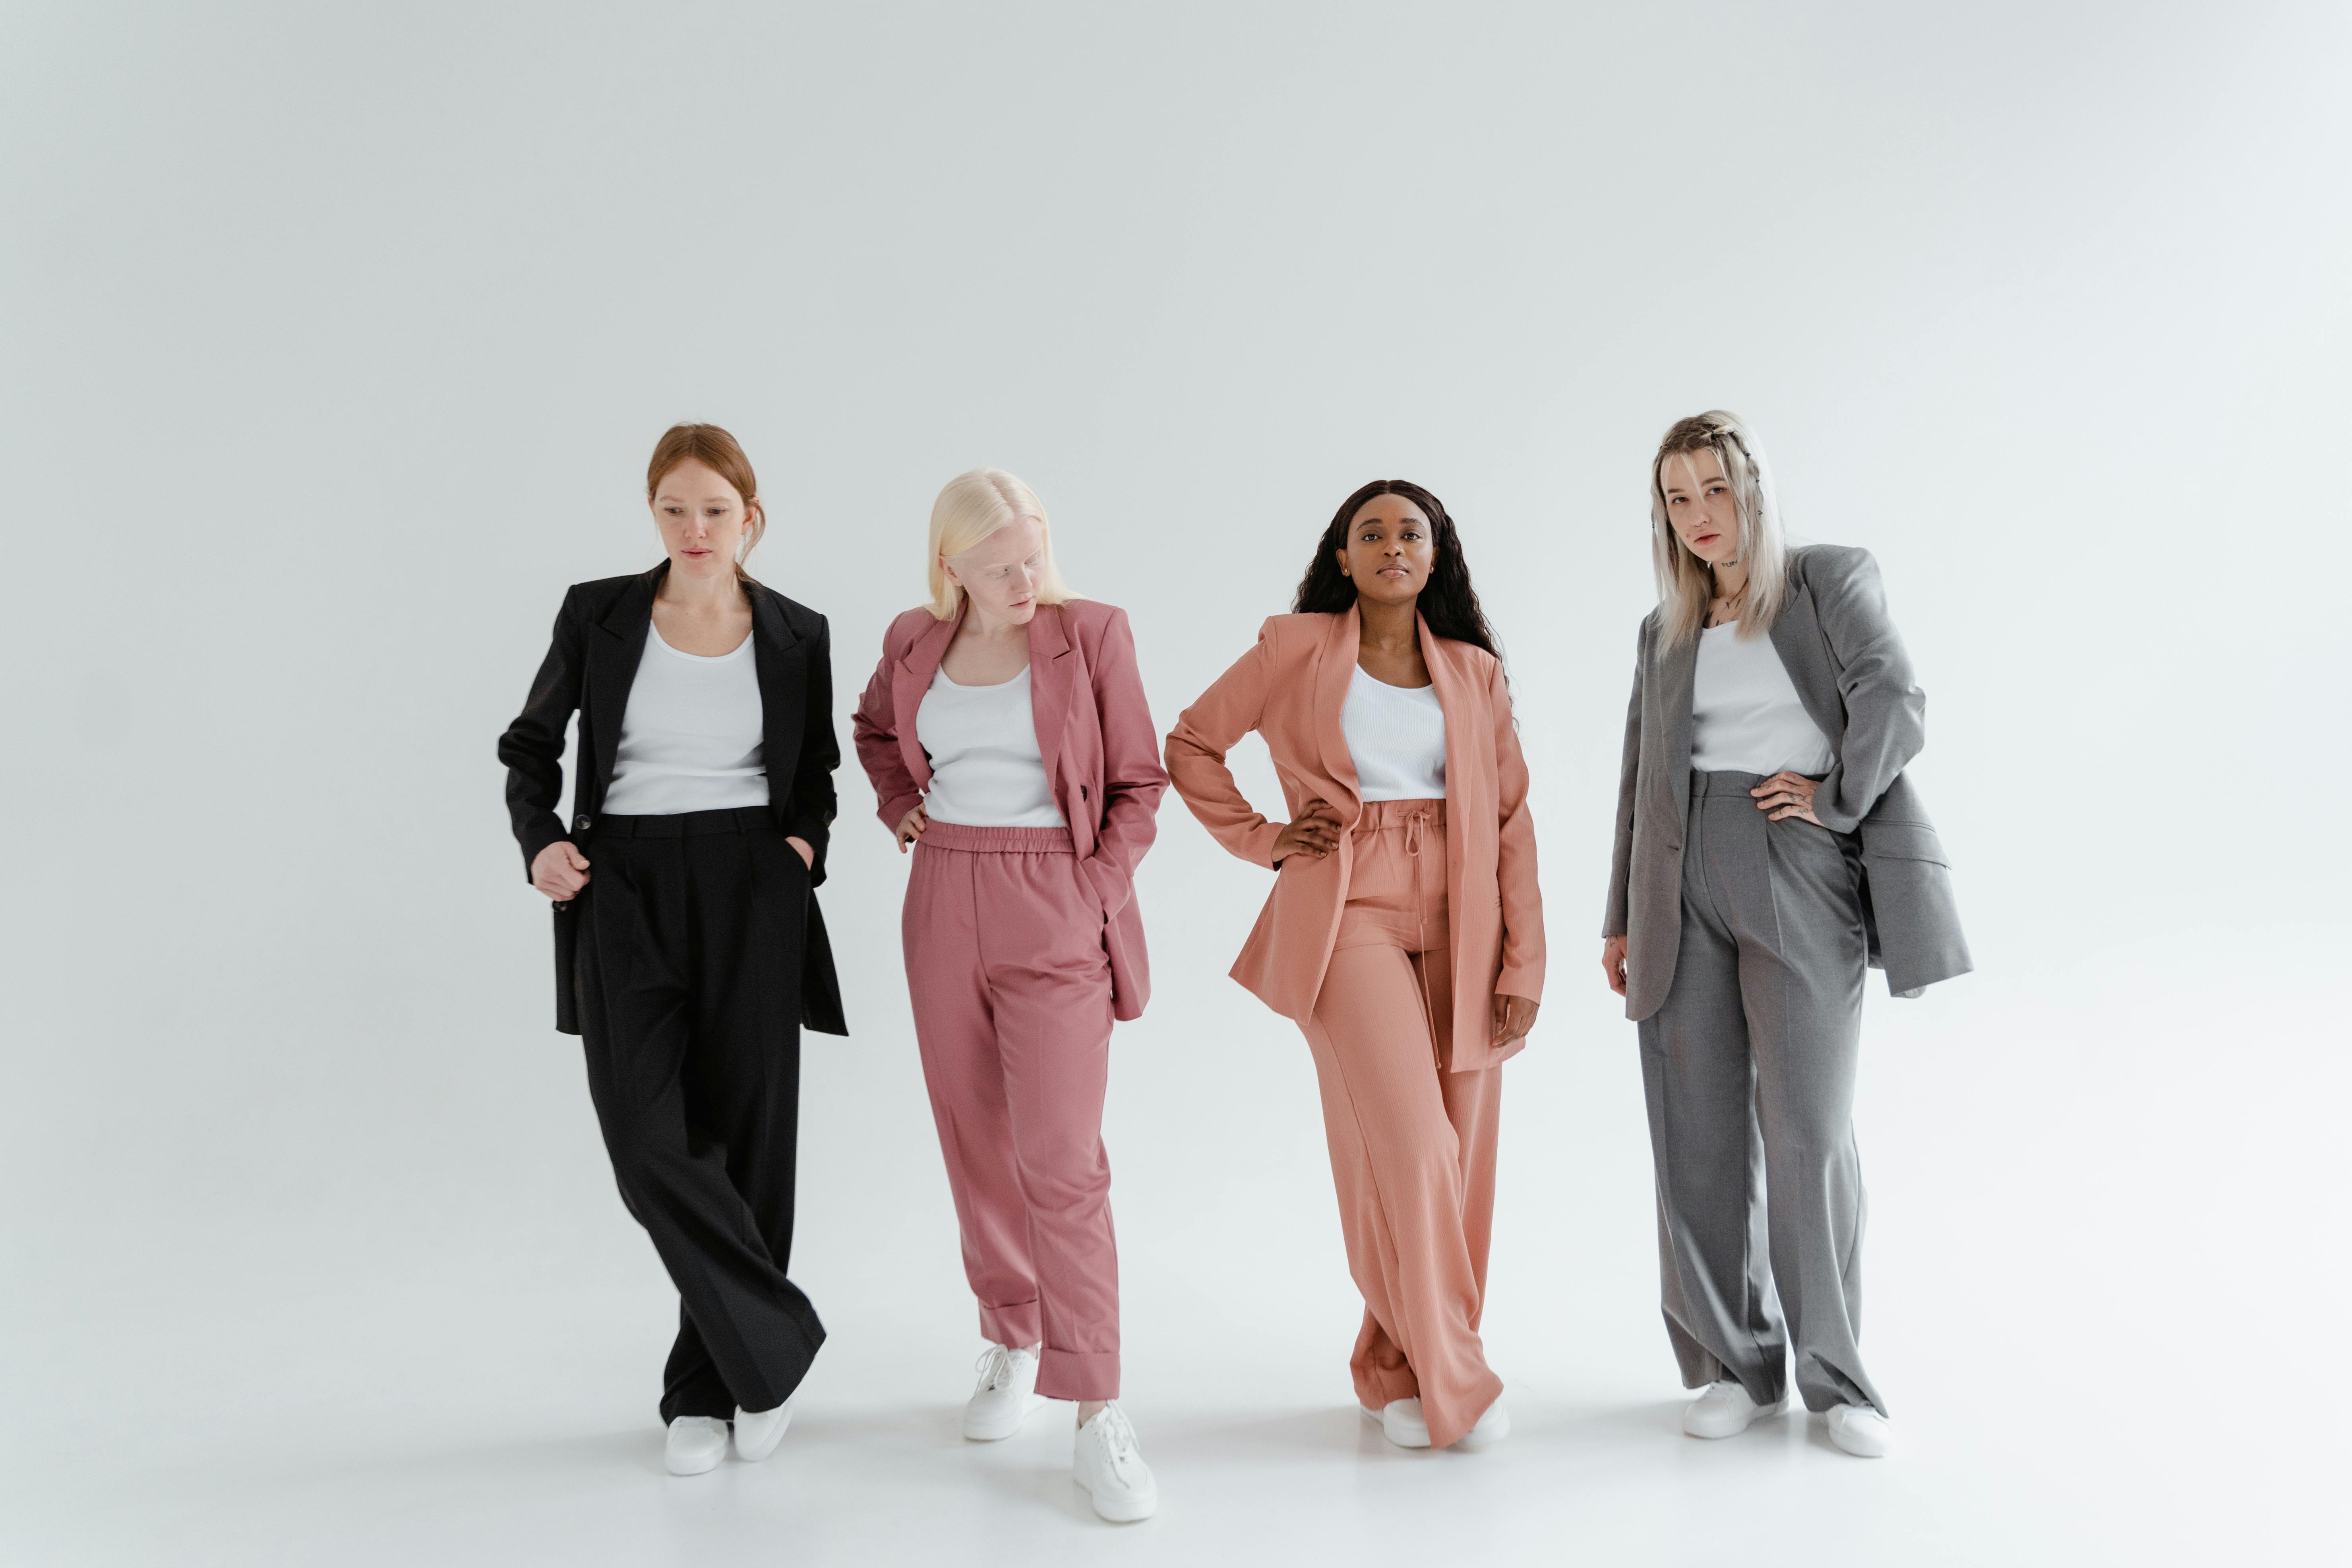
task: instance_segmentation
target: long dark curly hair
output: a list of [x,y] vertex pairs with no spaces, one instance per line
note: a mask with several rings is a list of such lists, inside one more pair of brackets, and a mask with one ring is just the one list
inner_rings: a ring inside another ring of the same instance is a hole
[[1356,514],[1372,498],[1393,494],[1412,502],[1430,520],[1433,531],[1434,558],[1431,576],[1418,597],[1417,609],[1436,636],[1472,644],[1500,658],[1500,649],[1474,588],[1454,521],[1439,499],[1422,486],[1405,480],[1376,480],[1360,487],[1342,503],[1318,542],[1317,551],[1297,589],[1292,609],[1301,613],[1345,613],[1359,597],[1353,582],[1339,571],[1338,558]]

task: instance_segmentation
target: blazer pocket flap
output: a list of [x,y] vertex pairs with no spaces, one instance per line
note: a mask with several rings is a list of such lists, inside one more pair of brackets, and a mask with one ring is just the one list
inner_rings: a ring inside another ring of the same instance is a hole
[[1945,866],[1949,864],[1935,828],[1924,823],[1881,822],[1864,821],[1859,827],[1864,858],[1878,858],[1925,861]]

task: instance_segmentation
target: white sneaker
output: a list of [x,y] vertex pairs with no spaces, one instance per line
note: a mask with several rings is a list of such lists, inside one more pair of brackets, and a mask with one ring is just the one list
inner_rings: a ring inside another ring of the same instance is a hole
[[754,1462],[763,1459],[772,1453],[790,1425],[793,1401],[789,1400],[769,1411],[754,1413],[737,1407],[732,1430],[735,1451],[739,1459]]
[[1722,1379],[1712,1384],[1706,1392],[1685,1407],[1682,1416],[1682,1429],[1691,1436],[1706,1439],[1727,1438],[1743,1433],[1754,1421],[1780,1411],[1782,1402],[1759,1406],[1736,1379]]
[[1408,1448],[1428,1448],[1432,1444],[1419,1397],[1409,1397],[1391,1402],[1379,1410],[1359,1405],[1365,1415],[1380,1424],[1387,1439],[1398,1447]]
[[1508,1436],[1511,1422],[1499,1394],[1474,1425],[1456,1443],[1455,1447],[1465,1451],[1476,1451],[1492,1446]]
[[666,1441],[666,1465],[670,1475],[686,1476],[705,1473],[716,1468],[725,1457],[729,1442],[728,1423],[722,1418],[705,1416],[680,1416],[670,1422]]
[[1040,1366],[1036,1348],[1008,1347],[992,1344],[977,1363],[981,1380],[963,1410],[963,1436],[973,1441],[994,1441],[1011,1436],[1032,1413],[1048,1402],[1033,1392]]
[[1156,1483],[1149,1468],[1142,1459],[1130,1425],[1118,1405],[1112,1402],[1077,1430],[1074,1459],[1074,1480],[1089,1493],[1095,1511],[1105,1521],[1129,1523],[1150,1517],[1157,1509]]
[[1861,1458],[1883,1458],[1892,1451],[1893,1440],[1891,1426],[1885,1417],[1867,1405],[1843,1405],[1832,1407],[1825,1414],[1830,1438],[1842,1451]]

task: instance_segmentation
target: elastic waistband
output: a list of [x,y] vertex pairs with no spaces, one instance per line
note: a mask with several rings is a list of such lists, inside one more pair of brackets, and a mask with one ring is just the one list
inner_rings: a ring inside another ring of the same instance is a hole
[[675,814],[633,816],[605,815],[593,819],[592,837],[601,838],[672,838],[719,834],[775,833],[777,829],[767,807],[744,807]]
[[1353,830],[1360,833],[1402,828],[1416,822],[1424,826],[1443,826],[1445,821],[1445,801],[1442,798],[1366,801]]
[[1075,842],[1068,827],[982,826],[950,823],[932,819],[919,839],[919,847],[973,853],[1037,853],[1076,855]]
[[1721,796],[1748,797],[1751,791],[1762,783],[1766,775],[1739,772],[1702,772],[1694,770],[1690,776],[1690,794],[1693,798]]

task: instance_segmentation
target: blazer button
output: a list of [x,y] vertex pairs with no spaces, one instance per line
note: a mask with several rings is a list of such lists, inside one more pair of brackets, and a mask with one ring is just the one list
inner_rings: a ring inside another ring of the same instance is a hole
[[575,831],[586,832],[591,826],[591,817],[583,813],[577,819],[575,826]]

